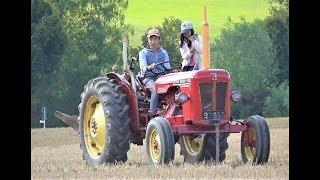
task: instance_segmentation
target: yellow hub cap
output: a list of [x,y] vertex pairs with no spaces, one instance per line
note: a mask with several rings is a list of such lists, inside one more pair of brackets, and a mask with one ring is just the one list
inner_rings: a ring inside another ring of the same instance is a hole
[[[247,147],[245,147],[245,153],[248,160],[253,160],[253,159],[255,155],[256,151],[255,147],[251,147],[250,145]],[[249,128],[248,131],[248,140],[249,144],[254,141],[256,141],[256,136],[255,132],[253,128]]]
[[149,147],[151,158],[154,163],[156,163],[160,161],[161,151],[161,147],[160,136],[158,132],[154,129],[153,129],[150,135],[149,143]]
[[91,96],[93,97],[90,97],[87,103],[85,108],[84,121],[84,130],[83,128],[84,134],[84,138],[87,150],[92,159],[98,159],[103,150],[105,146],[106,138],[105,138],[107,131],[105,124],[105,117],[102,105],[99,100],[96,96]]
[[182,136],[184,144],[189,155],[190,154],[191,156],[195,156],[200,153],[201,150],[203,145],[204,137],[202,134],[200,137],[194,137],[186,136]]

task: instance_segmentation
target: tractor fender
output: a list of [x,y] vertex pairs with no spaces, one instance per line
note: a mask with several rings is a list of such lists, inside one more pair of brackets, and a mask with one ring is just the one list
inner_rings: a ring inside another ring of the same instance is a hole
[[126,94],[126,100],[130,108],[130,125],[133,131],[137,132],[135,133],[140,133],[139,130],[139,114],[137,98],[135,93],[130,84],[122,75],[115,73],[111,72],[113,73],[108,73],[106,76],[111,79],[115,80],[120,87],[122,91]]

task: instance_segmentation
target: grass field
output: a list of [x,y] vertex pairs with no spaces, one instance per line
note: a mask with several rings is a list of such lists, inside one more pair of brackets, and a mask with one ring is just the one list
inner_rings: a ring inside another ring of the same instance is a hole
[[210,33],[210,37],[216,37],[219,33],[220,29],[224,26],[227,17],[230,16],[234,21],[238,21],[240,16],[244,16],[249,21],[257,18],[262,19],[269,15],[268,6],[268,0],[159,0],[155,1],[151,0],[130,0],[128,8],[125,13],[126,19],[126,23],[134,25],[136,35],[129,37],[130,45],[134,46],[141,45],[140,39],[142,35],[146,31],[148,27],[153,26],[161,25],[165,17],[169,17],[172,16],[181,20],[189,20],[193,22],[196,32],[200,32],[201,26],[203,19],[203,6],[206,5],[208,9],[208,18],[211,32]]
[[82,153],[79,147],[79,138],[71,128],[32,129],[31,134],[31,171],[32,179],[54,178],[63,179],[85,179],[89,178],[100,179],[191,179],[233,179],[237,178],[264,179],[289,179],[289,120],[286,116],[285,118],[275,118],[267,119],[270,128],[271,142],[269,162],[267,165],[259,165],[255,166],[242,164],[240,152],[240,134],[231,134],[228,139],[229,144],[229,148],[226,152],[226,159],[219,165],[204,164],[194,165],[183,162],[183,157],[179,154],[180,150],[179,145],[176,145],[175,161],[168,165],[157,166],[153,167],[146,163],[145,146],[140,146],[132,145],[128,153],[128,162],[118,165],[105,165],[97,166],[87,165],[82,159]]

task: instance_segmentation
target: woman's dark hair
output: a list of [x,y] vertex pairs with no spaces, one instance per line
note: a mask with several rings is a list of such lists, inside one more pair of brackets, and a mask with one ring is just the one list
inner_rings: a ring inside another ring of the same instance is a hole
[[[184,36],[182,32],[180,38],[180,49],[183,45],[183,42],[186,41],[189,48],[191,47],[191,41]],[[193,29],[189,29],[191,30],[191,35],[194,35],[194,30]]]

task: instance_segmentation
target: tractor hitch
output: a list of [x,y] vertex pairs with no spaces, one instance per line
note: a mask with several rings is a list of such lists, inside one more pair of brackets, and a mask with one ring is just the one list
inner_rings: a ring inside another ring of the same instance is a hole
[[58,111],[57,111],[54,113],[55,117],[56,117],[63,121],[64,122],[72,128],[79,134],[79,123],[77,119],[78,119],[78,116],[71,116]]

